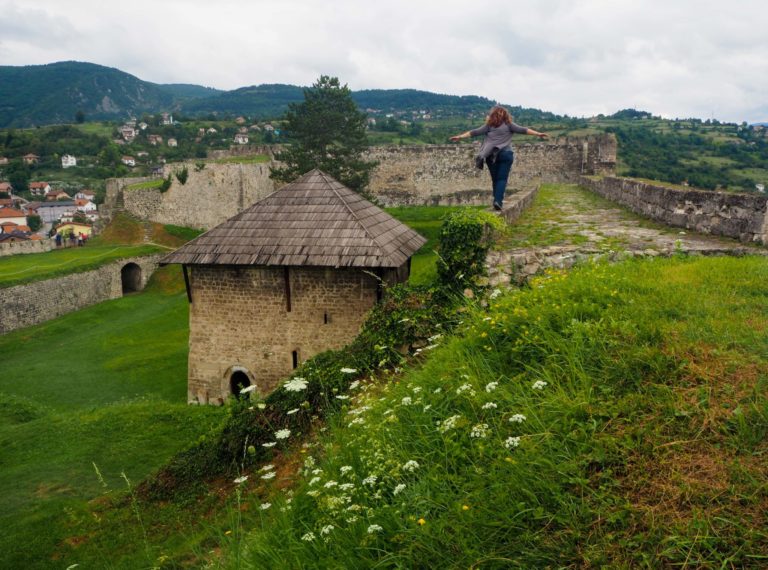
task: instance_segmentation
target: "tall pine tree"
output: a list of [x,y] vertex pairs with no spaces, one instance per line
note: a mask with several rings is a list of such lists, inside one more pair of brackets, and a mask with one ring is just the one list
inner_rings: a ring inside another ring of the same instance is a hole
[[304,102],[290,104],[284,118],[284,128],[291,144],[284,151],[277,153],[276,158],[283,164],[271,168],[270,178],[280,182],[290,182],[312,169],[317,168],[327,173],[349,188],[363,193],[369,181],[370,173],[377,163],[363,160],[362,155],[367,148],[366,115],[359,111],[351,96],[351,92],[346,85],[341,86],[337,77],[321,76],[316,83],[304,91]]

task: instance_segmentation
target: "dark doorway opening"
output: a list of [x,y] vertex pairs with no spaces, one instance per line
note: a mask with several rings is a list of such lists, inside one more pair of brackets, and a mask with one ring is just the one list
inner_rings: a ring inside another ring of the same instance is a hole
[[141,267],[134,263],[127,263],[121,270],[121,275],[122,291],[123,295],[130,293],[141,291]]
[[233,395],[238,398],[248,398],[248,393],[242,394],[241,391],[251,385],[250,379],[246,373],[241,371],[234,371],[230,378],[230,390]]

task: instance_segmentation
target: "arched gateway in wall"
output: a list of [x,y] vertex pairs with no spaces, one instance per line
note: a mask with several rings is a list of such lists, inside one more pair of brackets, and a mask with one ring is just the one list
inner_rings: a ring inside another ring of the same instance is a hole
[[138,264],[131,262],[121,268],[121,277],[122,295],[140,291],[142,288],[142,272],[141,268]]

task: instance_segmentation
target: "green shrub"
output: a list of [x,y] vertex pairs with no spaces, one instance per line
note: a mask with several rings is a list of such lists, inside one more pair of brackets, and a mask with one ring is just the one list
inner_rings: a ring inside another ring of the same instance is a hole
[[461,291],[466,288],[477,290],[481,288],[482,278],[486,275],[485,263],[486,255],[493,242],[493,229],[500,230],[505,223],[500,218],[488,212],[462,208],[448,214],[444,217],[439,238],[438,278],[441,284],[448,289]]

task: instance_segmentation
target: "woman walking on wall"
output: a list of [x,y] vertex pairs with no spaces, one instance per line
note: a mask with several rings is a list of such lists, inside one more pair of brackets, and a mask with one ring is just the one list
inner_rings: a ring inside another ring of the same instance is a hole
[[505,192],[514,157],[513,151],[510,145],[513,134],[517,133],[536,136],[542,139],[547,139],[548,135],[514,123],[509,112],[503,106],[494,106],[490,111],[484,126],[450,137],[451,142],[466,138],[484,135],[485,137],[475,159],[476,166],[482,169],[484,162],[488,167],[491,175],[493,196],[493,208],[501,211]]

